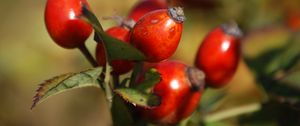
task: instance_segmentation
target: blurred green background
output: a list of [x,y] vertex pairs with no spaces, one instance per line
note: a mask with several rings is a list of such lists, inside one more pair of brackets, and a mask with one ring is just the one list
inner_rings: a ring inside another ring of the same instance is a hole
[[[78,50],[66,50],[56,45],[51,39],[47,33],[44,23],[44,9],[46,0],[0,0],[0,14],[1,18],[0,23],[0,126],[88,126],[111,125],[111,119],[101,90],[92,88],[79,89],[55,96],[40,105],[35,110],[30,110],[31,102],[38,84],[47,79],[60,74],[83,70],[91,67]],[[188,64],[193,65],[195,53],[203,38],[211,29],[226,21],[235,20],[239,23],[246,36],[244,42],[245,42],[244,53],[250,56],[257,55],[260,51],[266,49],[260,44],[266,44],[272,46],[281,45],[282,40],[286,40],[293,32],[296,28],[292,25],[287,23],[291,19],[289,15],[298,15],[300,18],[300,4],[299,0],[193,0],[182,0],[187,20],[184,25],[184,29],[182,39],[179,47],[173,57],[175,59],[179,59]],[[217,110],[224,110],[246,105],[255,105],[265,99],[264,95],[255,83],[255,79],[242,59],[238,71],[228,87],[220,90],[215,90],[207,91],[213,94],[223,90],[228,93],[222,100]],[[111,16],[116,12],[120,15],[126,15],[138,0],[88,0],[94,12],[99,18],[105,16]],[[103,26],[105,29],[117,24],[113,21],[107,21],[101,20]],[[224,119],[225,123],[221,123],[217,125],[238,125],[234,119]],[[91,36],[87,42],[89,48],[94,54],[95,44]],[[254,106],[253,111],[260,109]]]

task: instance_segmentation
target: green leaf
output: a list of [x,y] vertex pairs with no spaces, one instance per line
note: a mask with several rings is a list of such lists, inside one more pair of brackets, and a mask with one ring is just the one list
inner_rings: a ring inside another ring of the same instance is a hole
[[287,84],[288,86],[296,88],[300,91],[300,70],[298,67],[298,69],[294,71],[291,73],[287,73],[287,75],[280,80],[281,82]]
[[264,53],[259,56],[254,58],[250,58],[244,57],[246,62],[251,69],[255,72],[257,76],[263,75],[267,75],[271,74],[278,69],[279,69],[280,64],[278,59],[276,59],[276,56],[280,55],[284,49],[282,48],[276,48],[271,50],[270,50]]
[[145,77],[143,81],[144,82],[142,82],[135,87],[135,89],[142,91],[144,91],[149,92],[149,88],[150,90],[153,86],[161,81],[161,76],[160,74],[156,69],[152,68],[150,69],[145,73]]
[[222,100],[227,94],[226,90],[214,91],[216,90],[210,89],[206,89],[201,99],[201,104],[199,106],[201,107],[198,107],[198,111],[205,114],[205,113],[209,113],[210,112],[215,111],[215,109],[221,104],[219,103],[223,101]]
[[292,36],[286,43],[285,45],[276,48],[270,49],[266,51],[260,55],[256,57],[248,58],[250,57],[245,56],[245,61],[258,76],[264,75],[271,76],[278,71],[285,71],[300,63],[300,51],[299,49],[300,45],[299,40],[300,42],[300,38],[297,38],[297,36]]
[[119,40],[110,36],[103,32],[100,33],[107,51],[108,55],[110,61],[118,59],[124,59],[128,60],[141,61],[145,60],[145,56],[138,50],[134,47],[126,43],[122,42]]
[[120,84],[120,87],[129,87],[129,84],[130,78],[126,78],[122,80]]
[[299,48],[300,46],[299,42],[296,42],[296,41],[292,39],[288,44],[288,45],[281,48],[281,52],[276,55],[273,55],[274,58],[267,67],[266,70],[270,72],[267,73],[272,73],[272,72],[280,70],[282,71],[286,71],[290,69],[294,66],[298,64],[299,64],[300,58],[300,52]]
[[274,79],[273,77],[267,76],[261,76],[257,79],[258,81],[269,95],[278,95],[286,97],[296,97],[300,98],[300,90],[289,85],[289,84],[282,82],[279,80]]
[[81,17],[86,20],[86,21],[92,25],[95,31],[95,38],[97,42],[103,42],[106,50],[109,62],[113,61],[111,60],[123,59],[137,61],[142,61],[146,59],[143,53],[142,53],[134,47],[129,44],[123,42],[117,39],[110,36],[103,31],[103,29],[100,24],[99,21],[94,14],[87,9],[86,9],[84,5],[82,11],[83,15]]
[[113,124],[113,126],[132,126],[134,124],[132,116],[127,106],[126,105],[125,101],[120,98],[120,96],[116,95],[115,95],[113,99],[112,107],[111,109]]
[[283,51],[282,53],[279,58],[280,58],[280,67],[284,70],[288,70],[300,63],[300,47],[299,49],[300,45],[300,38],[296,39],[298,38],[293,38],[289,44],[287,48],[286,46],[284,53]]
[[287,41],[285,45],[269,50],[254,58],[245,58],[246,62],[250,67],[256,74],[256,78],[259,84],[264,88],[266,92],[269,96],[274,96],[272,95],[278,96],[287,101],[290,101],[287,99],[291,99],[298,98],[300,101],[300,87],[299,78],[300,76],[296,73],[290,74],[296,66],[299,66],[300,60],[300,49],[299,51],[300,44],[299,42],[300,38],[294,35]]
[[135,67],[134,65],[133,71],[131,75],[129,87],[134,86],[135,82],[136,83],[138,75],[142,72],[143,66],[143,62],[136,62]]
[[154,107],[160,104],[160,98],[156,95],[152,94],[148,94],[138,90],[130,88],[119,88],[121,89],[116,89],[115,92],[122,97],[122,98],[135,106],[139,106],[143,107],[148,108]]
[[82,7],[82,14],[84,14],[79,17],[87,20],[84,21],[86,21],[92,25],[93,27],[100,28],[97,30],[102,31],[104,31],[99,21],[95,15],[88,9],[87,5],[83,4]]
[[40,84],[39,88],[36,91],[36,95],[34,96],[33,103],[31,107],[32,110],[37,104],[38,104],[44,101],[48,98],[54,95],[67,91],[71,89],[85,87],[92,86],[99,87],[99,85],[98,78],[102,71],[102,68],[98,67],[98,68],[91,69],[77,73],[71,73],[65,74],[58,76],[54,77],[51,79],[45,81],[44,83]]

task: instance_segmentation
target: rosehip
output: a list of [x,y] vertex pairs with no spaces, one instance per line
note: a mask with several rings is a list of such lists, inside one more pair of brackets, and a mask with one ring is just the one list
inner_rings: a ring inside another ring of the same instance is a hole
[[290,10],[292,11],[288,11],[286,22],[288,26],[291,30],[296,31],[300,29],[300,10]]
[[132,30],[130,39],[133,46],[134,46],[142,52],[144,53],[147,58],[147,61],[152,62],[158,62],[166,59],[170,57],[176,50],[180,40],[182,32],[182,24],[185,19],[183,11],[179,6],[174,8],[164,9],[153,11],[147,14],[138,21]]
[[59,45],[62,47],[67,48],[74,48],[84,44],[85,40],[88,38],[92,31],[92,27],[90,25],[83,21],[78,18],[77,17],[81,15],[81,8],[83,4],[88,6],[88,4],[86,0],[48,0],[46,5],[45,14],[45,22],[48,32],[53,40]]
[[128,16],[128,17],[132,19],[136,22],[143,16],[148,13],[152,11],[160,9],[164,9],[168,7],[167,4],[167,0],[141,0],[140,2],[135,5],[135,6],[130,12]]
[[192,114],[198,105],[202,92],[204,88],[204,78],[205,76],[203,72],[194,67],[189,67],[182,63],[175,61],[164,61],[154,65],[154,66],[161,75],[161,80],[159,83],[155,84],[151,92],[160,97],[160,104],[157,106],[148,108],[144,108],[137,106],[137,110],[142,117],[147,120],[153,123],[164,125],[175,124]]
[[208,86],[218,88],[223,86],[230,81],[235,73],[237,68],[240,55],[240,39],[242,35],[241,31],[235,23],[227,23],[220,26],[216,28],[207,35],[204,39],[198,50],[196,58],[195,64],[199,69],[203,70],[206,75],[206,82]]
[[[117,27],[113,27],[107,30],[106,33],[113,37],[118,39],[122,41],[122,42],[129,43],[129,30],[125,28],[120,26],[115,26]],[[113,60],[111,64],[113,69],[113,73],[118,75],[123,74],[130,71],[131,70],[133,66],[132,62],[124,60]],[[102,43],[98,43],[96,49],[96,57],[97,61],[100,66],[104,66],[106,62],[106,60],[104,48]]]

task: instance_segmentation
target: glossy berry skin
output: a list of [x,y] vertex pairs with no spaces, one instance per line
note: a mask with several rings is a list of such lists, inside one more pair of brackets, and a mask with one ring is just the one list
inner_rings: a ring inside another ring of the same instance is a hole
[[203,70],[206,75],[206,81],[207,85],[211,87],[218,88],[225,86],[232,78],[235,73],[237,68],[240,55],[240,38],[242,34],[240,30],[236,24],[224,24],[216,28],[209,33],[204,39],[198,50],[195,64],[199,69]]
[[128,16],[128,18],[130,18],[134,20],[136,22],[143,16],[148,13],[155,10],[162,9],[166,9],[168,7],[167,4],[167,0],[141,0],[140,2],[136,4],[130,12]]
[[90,25],[78,18],[81,14],[81,7],[83,4],[88,6],[88,4],[86,0],[47,0],[45,12],[45,22],[48,32],[53,40],[59,45],[62,47],[67,48],[75,48],[83,44],[84,44],[85,40],[88,38],[92,31],[92,27]]
[[[182,32],[182,24],[185,18],[184,17],[182,10],[175,10],[179,8],[173,8],[169,9],[164,9],[153,11],[147,14],[138,21],[134,27],[131,32],[131,36],[130,38],[131,44],[144,53],[147,58],[148,63],[149,62],[158,62],[166,59],[172,56],[173,54],[176,50],[180,41]],[[176,15],[178,19],[175,19],[170,13],[171,11],[175,13],[178,11],[179,14]]]
[[166,125],[175,124],[179,122],[193,113],[198,105],[204,86],[204,74],[197,69],[197,73],[198,71],[203,82],[196,84],[198,88],[194,88],[192,81],[190,81],[188,71],[189,67],[184,64],[177,61],[164,61],[157,64],[153,66],[161,75],[161,81],[154,86],[151,92],[160,97],[160,105],[152,108],[147,108],[137,107],[140,114],[143,118],[153,123],[162,125]]
[[[122,41],[122,42],[129,43],[129,30],[121,26],[114,26],[116,27],[112,27],[107,30],[106,29],[106,33],[113,37]],[[111,64],[113,68],[113,73],[118,75],[123,74],[128,72],[132,69],[133,65],[133,63],[129,61],[123,60],[113,60]],[[104,48],[102,43],[98,43],[96,49],[96,57],[97,61],[100,66],[104,66],[106,62],[106,60]],[[121,51],[120,53],[122,53]]]

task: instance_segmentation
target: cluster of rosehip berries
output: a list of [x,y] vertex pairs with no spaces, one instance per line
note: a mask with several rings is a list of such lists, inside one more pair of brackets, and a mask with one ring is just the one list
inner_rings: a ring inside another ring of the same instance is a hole
[[[145,68],[155,68],[161,75],[161,81],[153,87],[152,92],[161,98],[160,105],[152,108],[136,108],[140,115],[151,122],[159,124],[175,124],[187,117],[195,110],[198,105],[204,86],[204,81],[208,87],[221,88],[232,78],[237,68],[240,54],[240,44],[241,32],[235,23],[225,23],[214,29],[207,35],[198,50],[195,63],[196,67],[188,66],[178,61],[172,60],[168,60],[175,51],[179,43],[182,34],[183,22],[185,18],[182,8],[178,7],[172,7],[168,8],[166,0],[143,0],[133,8],[128,17],[136,22],[133,27],[128,27],[131,25],[123,24],[109,28],[105,33],[135,47],[143,53],[146,57],[145,63]],[[93,28],[86,22],[77,17],[81,15],[82,4],[88,5],[87,0],[48,0],[45,13],[45,20],[48,32],[54,41],[59,45],[65,48],[77,48],[82,46],[91,33]],[[111,63],[113,70],[112,74],[120,75],[128,72],[134,67],[134,62],[125,60],[116,60]],[[102,43],[98,43],[96,50],[96,58],[99,66],[103,66],[106,62],[105,51]]]

